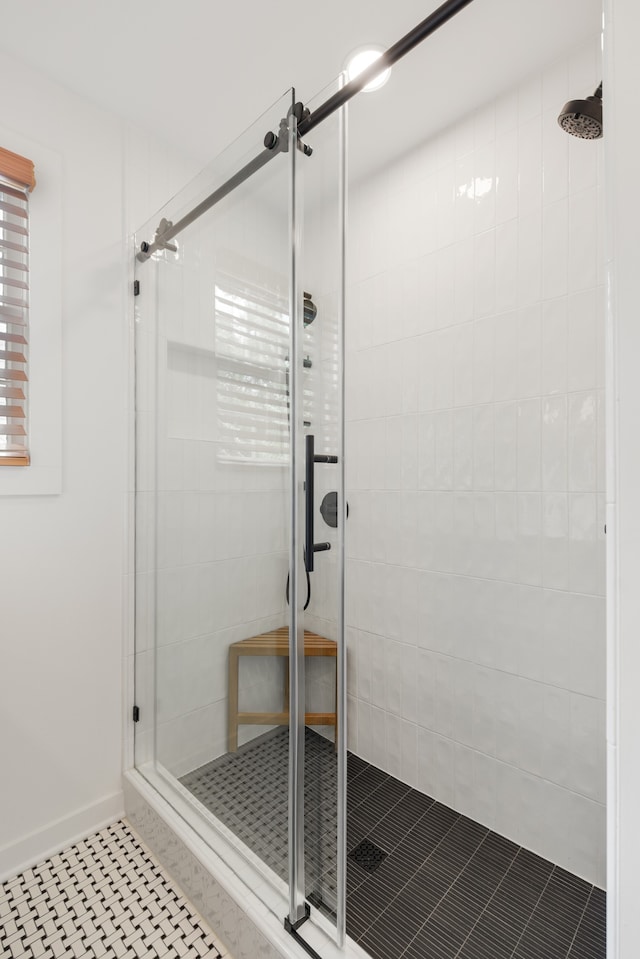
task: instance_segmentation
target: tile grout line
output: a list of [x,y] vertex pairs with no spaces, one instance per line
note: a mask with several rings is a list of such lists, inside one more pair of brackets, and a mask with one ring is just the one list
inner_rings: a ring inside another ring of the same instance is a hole
[[[213,930],[125,819],[120,819],[94,834],[79,841],[16,875],[0,888],[0,899],[9,906],[9,915],[17,908],[20,920],[12,934],[5,938],[0,923],[0,945],[22,943],[21,955],[39,954],[61,942],[75,951],[76,944],[83,946],[83,956],[99,938],[102,943],[115,937],[122,947],[122,959],[136,959],[136,944],[144,935],[143,920],[156,925],[150,956],[185,956],[199,950],[194,937],[218,956],[228,955]],[[126,929],[106,931],[105,921],[114,922],[114,908],[127,925]],[[29,921],[37,927],[35,931],[28,931],[27,925]],[[167,922],[173,927],[168,931],[163,925]],[[26,913],[19,908],[22,902],[27,909]]]
[[[450,892],[469,862],[472,857],[466,863],[460,870],[443,895],[436,904],[401,954],[400,959],[404,956],[413,943],[420,934],[443,901]],[[482,845],[491,831],[488,828],[485,835],[474,852]],[[434,849],[432,853],[425,862],[429,862],[428,861],[436,850]],[[457,818],[456,823],[462,818],[461,813]],[[451,826],[452,830],[455,823]],[[445,836],[442,841],[444,841]]]
[[[424,860],[411,877],[407,881],[398,891],[394,897],[390,900],[385,908],[366,929],[359,938],[358,941],[359,943],[361,940],[367,933],[378,921],[382,919],[389,909],[415,877],[415,876],[424,866],[429,860],[444,841],[457,823],[463,817],[459,813],[457,817],[454,821],[438,843]],[[434,907],[430,914],[428,918],[429,918],[438,906],[441,900],[439,900]],[[427,810],[420,819],[416,821],[416,824],[424,818],[430,810]],[[402,953],[403,956],[406,950],[413,941],[413,938]],[[423,927],[421,925],[420,929]],[[409,835],[407,832],[407,836]]]
[[[419,824],[432,808],[436,804],[436,800],[433,800],[431,804],[415,821],[411,827],[398,843],[392,847],[388,854],[390,856],[405,840],[411,831]],[[373,831],[387,816],[389,812],[390,812],[406,797],[407,793],[405,793],[405,796],[401,797],[401,799],[390,808],[387,813],[372,826],[369,832]],[[357,942],[364,936],[380,917],[381,916],[376,916],[373,922],[371,922],[361,934],[358,938]],[[387,910],[392,903],[411,880],[410,878],[405,885],[401,887],[398,893],[387,905],[381,915],[383,915]],[[359,889],[363,888],[372,877],[372,875],[368,874],[359,885],[353,892],[355,892]],[[417,792],[417,790],[413,790],[413,787],[409,787],[408,792],[415,791]],[[450,828],[453,828],[453,825],[459,820],[455,820],[455,821]],[[432,852],[435,851],[436,846]],[[417,868],[422,868],[421,866]],[[364,803],[366,800],[363,800]],[[348,821],[348,814],[347,819]]]
[[[458,817],[452,824],[449,830],[444,835],[429,855],[416,870],[409,880],[401,887],[393,898],[389,900],[382,913],[376,916],[374,920],[365,929],[358,938],[358,942],[369,931],[376,922],[380,920],[406,887],[412,880],[416,874],[428,860],[448,834],[460,817],[458,814]],[[410,833],[426,816],[436,801],[434,800],[432,804],[415,822],[411,828],[397,844],[393,848],[389,855],[399,847],[405,840]],[[368,875],[354,892],[364,887],[372,877]]]
[[[219,952],[222,945],[215,930],[182,888],[158,859],[126,817],[118,821],[123,823],[130,836],[131,843],[140,850],[140,854],[146,859],[147,864],[158,876],[160,885],[168,885],[175,888],[181,897],[186,901],[201,927],[211,935]],[[147,892],[151,891],[147,882],[146,886]]]
[[[356,809],[365,803],[369,799],[392,777],[387,773],[386,779],[382,780],[366,797],[360,800],[353,806],[351,812],[354,813]],[[411,789],[411,787],[407,787],[407,791]],[[347,793],[348,791],[349,782],[347,785]],[[355,777],[356,780],[359,777]],[[347,803],[348,806],[348,800]]]
[[[374,764],[363,760],[354,753],[349,753],[354,759],[354,771],[348,780],[348,787],[361,795],[348,811],[348,820],[356,819],[366,836],[379,830],[382,843],[392,858],[396,855],[398,868],[394,881],[403,883],[390,898],[386,898],[382,888],[379,905],[384,910],[372,918],[371,895],[378,890],[375,874],[368,874],[358,868],[352,870],[353,886],[350,896],[353,906],[362,898],[362,911],[353,912],[354,921],[363,923],[362,932],[357,933],[357,940],[361,945],[364,938],[371,935],[372,928],[388,930],[391,937],[389,941],[390,955],[398,959],[410,950],[438,909],[443,909],[443,903],[464,875],[471,875],[474,859],[491,836],[501,836],[488,828],[476,847],[463,863],[442,896],[437,901],[426,917],[418,915],[414,918],[420,925],[406,947],[402,947],[402,937],[398,940],[392,933],[395,924],[388,925],[389,912],[422,869],[427,881],[432,870],[428,863],[464,816],[457,814],[450,826],[425,859],[418,857],[416,865],[410,848],[406,860],[398,855],[398,849],[435,806],[437,801],[415,789]],[[324,863],[313,882],[326,883],[329,891],[335,870],[329,853],[335,846],[335,838],[329,826],[323,827],[325,807],[328,821],[333,818],[326,799],[317,809],[320,831],[312,840],[318,847],[318,863]],[[514,863],[524,847],[519,846],[501,875],[497,874],[498,884],[489,896],[452,959],[459,959],[469,947],[469,941],[482,921],[487,919],[490,907],[500,890],[508,889]],[[547,880],[543,882],[540,894],[532,905],[524,911],[522,932],[513,931],[516,942],[510,955],[511,959],[518,953],[551,881],[560,867],[552,863],[546,863],[550,870]],[[411,812],[413,797],[430,803],[409,826],[408,831],[402,821],[405,817],[394,819],[395,811],[404,803]],[[567,946],[568,952],[563,954],[563,959],[568,959],[571,950],[576,948],[575,943],[596,887],[592,886],[574,929],[573,937]],[[322,775],[324,754],[313,754],[308,770],[313,776]],[[389,805],[385,805],[385,792],[394,793],[401,789],[399,797]],[[379,782],[370,793],[366,788],[368,779]],[[484,886],[480,895],[480,903],[489,890]],[[365,805],[372,800],[373,809],[365,810]],[[269,831],[262,839],[269,846]],[[386,821],[390,828],[388,834],[382,826]],[[232,779],[236,774],[236,769],[229,769]],[[404,880],[405,870],[408,870],[408,879]],[[358,789],[362,782],[366,782],[362,790]],[[395,836],[395,841],[389,842]]]
[[[412,789],[412,787],[407,787],[407,792],[391,806],[387,809],[385,813],[370,826],[369,832],[373,831],[396,807],[406,796]],[[359,803],[351,810],[352,814],[355,814],[357,809],[374,796],[377,791],[387,781],[383,781],[371,794]],[[427,809],[412,827],[412,829],[429,810]],[[348,820],[349,813],[347,810],[347,822]],[[397,848],[398,843],[393,849]],[[432,804],[432,806],[435,802],[435,799]],[[393,778],[389,776],[386,778]]]
[[567,951],[566,959],[570,959],[570,955],[581,925],[585,915],[593,894],[594,886],[592,885],[580,918],[577,923],[574,935]]
[[[363,768],[353,776],[350,779],[347,774],[347,786],[348,786],[360,777],[367,769],[371,767],[371,764],[365,762],[364,768]],[[357,754],[352,753],[353,756]],[[347,760],[347,767],[348,765],[348,758]]]
[[[391,847],[387,854],[389,856],[402,844],[410,833],[422,820],[428,813],[436,803],[434,799],[431,804],[415,821],[410,828],[396,844]],[[388,812],[373,824],[369,830],[369,834],[378,827],[387,817],[391,811],[393,811],[406,796],[407,794],[399,799],[393,806],[389,808]],[[371,874],[368,874],[363,881],[364,882],[371,878]]]
[[[518,847],[518,848],[498,885],[487,902],[481,913],[469,932],[463,943],[453,959],[457,959],[461,954],[468,940],[488,909],[491,902],[505,881],[517,857],[522,850],[522,846]],[[470,866],[471,859],[468,864]]]
[[514,959],[516,953],[520,944],[524,937],[526,932],[530,925],[533,917],[555,872],[557,867],[554,865],[552,870],[541,892],[539,897],[534,906],[524,927],[520,936],[517,941],[511,954],[510,959]]

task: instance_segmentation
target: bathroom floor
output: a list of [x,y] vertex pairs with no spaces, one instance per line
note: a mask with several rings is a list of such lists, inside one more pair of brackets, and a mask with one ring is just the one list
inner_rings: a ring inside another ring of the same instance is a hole
[[[604,892],[454,811],[350,754],[348,761],[348,820],[347,933],[377,959],[605,959],[605,896]],[[201,767],[180,780],[191,793],[285,880],[287,875],[287,818],[288,730],[282,729]],[[330,912],[335,904],[336,874],[336,758],[332,744],[308,728],[306,736],[305,807],[307,895],[311,904]]]
[[118,822],[0,885],[0,956],[4,959],[152,959],[159,956],[168,959],[212,959],[231,958],[149,853],[139,842],[125,822]]

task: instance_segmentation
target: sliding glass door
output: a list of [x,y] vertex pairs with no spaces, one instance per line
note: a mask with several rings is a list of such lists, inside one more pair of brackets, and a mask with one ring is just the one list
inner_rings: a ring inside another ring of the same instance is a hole
[[[338,122],[316,137],[318,150],[305,150],[296,130],[302,109],[291,91],[137,234],[136,283],[136,690],[135,761],[138,768],[215,846],[218,840],[267,880],[265,899],[295,929],[311,908],[331,930],[344,925],[338,894],[338,780],[345,765],[335,735],[340,720],[338,678],[341,684],[341,542],[337,532],[342,486],[340,333],[342,294]],[[336,254],[323,262],[304,256],[305,206],[324,202],[333,225]]]

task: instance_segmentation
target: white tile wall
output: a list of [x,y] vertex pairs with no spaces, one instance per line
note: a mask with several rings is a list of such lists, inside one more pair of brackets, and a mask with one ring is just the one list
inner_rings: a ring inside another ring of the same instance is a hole
[[603,492],[603,297],[598,256],[599,144],[570,140],[556,125],[557,112],[577,79],[595,88],[601,76],[596,40],[442,135],[412,157],[354,187],[350,207],[351,281],[347,336],[348,590],[349,744],[362,757],[592,881],[604,884],[605,666]]

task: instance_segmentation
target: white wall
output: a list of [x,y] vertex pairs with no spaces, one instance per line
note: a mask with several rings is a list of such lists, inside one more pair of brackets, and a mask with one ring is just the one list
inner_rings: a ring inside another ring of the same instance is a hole
[[601,242],[601,145],[567,138],[555,122],[564,101],[596,86],[601,76],[598,42],[583,47],[352,191],[350,214],[353,283],[347,327],[347,461],[349,494],[347,615],[350,655],[350,745],[367,760],[591,881],[605,884],[604,396],[603,252]]
[[[0,497],[0,521],[5,545],[0,574],[2,585],[0,732],[0,874],[7,875],[122,811],[122,658],[127,371],[124,189],[145,192],[138,202],[146,217],[151,212],[144,200],[158,204],[176,184],[169,175],[150,174],[146,157],[126,151],[124,122],[4,56],[0,60],[0,77],[5,89],[20,89],[22,95],[4,104],[2,125],[58,154],[62,172],[62,232],[55,240],[62,264],[62,493],[58,495]],[[43,168],[31,204],[49,199],[50,178]],[[33,312],[31,331],[33,340],[49,332],[38,327],[47,317]],[[153,166],[166,170],[168,161],[157,147]],[[178,181],[187,174],[184,166],[174,169]]]
[[609,589],[608,632],[609,662],[608,768],[609,844],[608,955],[617,959],[632,959],[638,952],[638,875],[636,866],[640,852],[640,835],[637,812],[640,796],[640,723],[638,689],[640,684],[640,645],[637,638],[640,619],[639,577],[640,515],[639,503],[640,465],[638,438],[640,327],[638,321],[637,280],[640,257],[640,205],[635,187],[640,140],[637,124],[632,122],[640,77],[636,41],[640,31],[640,11],[635,0],[607,0],[605,7],[605,104],[608,219],[607,224],[607,249],[610,271],[608,384],[609,390],[607,505],[607,537]]

